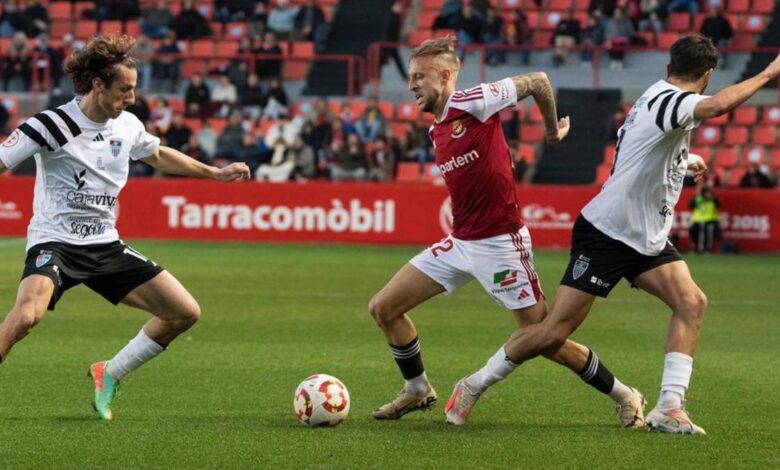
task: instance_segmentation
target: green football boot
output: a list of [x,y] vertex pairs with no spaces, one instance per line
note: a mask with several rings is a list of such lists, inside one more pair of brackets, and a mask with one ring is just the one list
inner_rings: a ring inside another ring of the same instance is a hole
[[111,420],[113,417],[111,409],[112,400],[118,394],[119,382],[106,372],[108,361],[103,362],[97,362],[91,365],[87,375],[93,379],[95,390],[94,400],[92,404],[100,419],[105,420]]

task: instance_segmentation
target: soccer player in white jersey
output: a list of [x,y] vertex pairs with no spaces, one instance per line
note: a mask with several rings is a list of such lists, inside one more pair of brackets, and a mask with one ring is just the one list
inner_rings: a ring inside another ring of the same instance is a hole
[[[410,411],[430,409],[438,398],[424,371],[417,332],[407,312],[421,303],[441,293],[451,294],[475,277],[499,305],[512,311],[519,328],[538,322],[545,316],[546,308],[539,280],[533,266],[530,235],[520,216],[510,154],[497,112],[532,95],[545,119],[548,143],[557,143],[568,134],[569,117],[558,120],[551,84],[544,73],[534,73],[510,78],[461,91],[455,91],[460,64],[450,37],[425,42],[412,53],[408,86],[422,111],[433,113],[435,120],[428,133],[434,144],[436,161],[452,198],[453,214],[453,232],[412,259],[370,300],[369,311],[389,342],[392,354],[405,380],[404,388],[394,400],[378,408],[372,415],[377,419],[398,419]],[[619,382],[588,347],[569,341],[562,348],[547,357],[570,368],[587,383],[617,402],[619,419],[626,428],[644,424],[644,399],[639,392]],[[502,346],[479,373],[456,386],[456,391],[466,388],[477,393],[509,374],[514,367]],[[451,399],[445,408],[447,423],[459,425],[465,422],[467,415],[459,414]]]
[[[646,418],[646,426],[661,432],[705,435],[705,430],[693,423],[684,406],[700,331],[708,299],[693,280],[686,264],[667,238],[673,221],[673,210],[679,198],[686,169],[691,169],[699,179],[707,169],[701,158],[689,154],[690,132],[704,120],[727,113],[739,105],[780,74],[780,55],[759,74],[710,96],[702,95],[718,62],[718,52],[710,40],[701,36],[686,36],[673,44],[666,79],[656,82],[636,101],[624,124],[619,130],[613,171],[599,194],[586,205],[573,228],[571,258],[550,312],[541,322],[527,327],[509,340],[506,348],[509,358],[517,365],[541,354],[560,351],[569,336],[587,316],[597,296],[605,297],[621,278],[662,300],[673,310],[665,347],[666,352],[659,401]],[[476,402],[474,395],[459,401],[457,406],[466,414]]]
[[33,216],[28,228],[26,261],[15,304],[0,326],[0,362],[7,360],[9,352],[49,310],[53,310],[64,291],[82,283],[114,304],[122,303],[147,311],[153,315],[134,338],[110,360],[93,363],[89,370],[95,385],[94,406],[101,419],[112,420],[111,402],[122,378],[163,351],[180,334],[192,326],[200,318],[200,307],[190,293],[168,272],[121,241],[115,228],[117,199],[127,180],[130,161],[140,160],[167,173],[229,181],[249,179],[249,168],[238,162],[222,169],[205,165],[169,147],[161,146],[158,138],[146,133],[143,123],[124,109],[133,103],[137,76],[134,59],[128,56],[136,40],[127,36],[99,36],[90,41],[82,51],[74,53],[64,64],[79,97],[60,107],[38,113],[19,126],[0,147],[0,174],[34,155],[37,166]]

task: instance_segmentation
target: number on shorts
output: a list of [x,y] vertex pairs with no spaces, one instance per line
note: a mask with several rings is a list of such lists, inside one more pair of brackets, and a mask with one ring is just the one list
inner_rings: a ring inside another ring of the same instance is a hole
[[439,252],[447,252],[452,249],[454,245],[451,239],[447,238],[438,244],[434,245],[431,249],[431,252],[434,257],[438,257]]

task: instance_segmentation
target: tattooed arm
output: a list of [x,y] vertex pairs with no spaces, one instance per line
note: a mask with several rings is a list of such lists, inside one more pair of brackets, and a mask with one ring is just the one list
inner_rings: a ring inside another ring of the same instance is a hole
[[539,107],[545,122],[546,134],[546,141],[551,144],[557,143],[564,139],[568,133],[570,124],[568,115],[558,121],[557,114],[556,105],[551,84],[547,76],[544,72],[533,72],[531,73],[512,77],[516,87],[518,102],[530,95],[533,96],[534,100]]

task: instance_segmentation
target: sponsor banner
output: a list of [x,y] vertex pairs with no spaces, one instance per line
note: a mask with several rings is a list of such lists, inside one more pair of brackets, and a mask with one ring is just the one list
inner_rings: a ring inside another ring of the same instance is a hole
[[[325,242],[429,245],[443,238],[451,230],[451,207],[446,188],[432,185],[320,183],[292,184],[237,183],[231,184],[187,179],[151,180],[130,180],[120,197],[121,205],[118,228],[123,237],[138,238],[305,242]],[[724,239],[737,242],[741,251],[780,251],[780,193],[774,191],[718,189],[716,193],[722,204],[721,213]],[[571,228],[582,207],[598,192],[598,188],[567,186],[518,186],[520,211],[530,230],[534,248],[565,248],[569,246]],[[21,177],[11,177],[0,180],[0,235],[24,236],[31,215],[34,179]],[[685,190],[675,215],[675,229],[685,249],[692,214],[687,208],[694,192]]]

